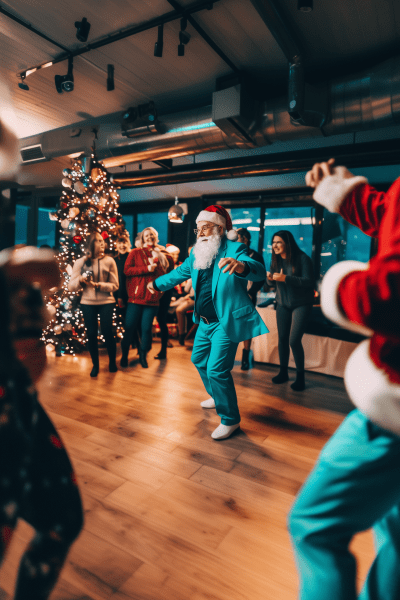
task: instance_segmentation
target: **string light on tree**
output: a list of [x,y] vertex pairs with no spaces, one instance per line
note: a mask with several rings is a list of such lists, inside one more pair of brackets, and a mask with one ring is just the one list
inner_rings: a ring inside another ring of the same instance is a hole
[[[125,225],[119,210],[119,196],[117,190],[110,181],[106,169],[96,160],[94,152],[90,157],[86,156],[71,159],[71,168],[65,168],[62,173],[62,183],[63,189],[60,199],[60,205],[57,213],[52,213],[51,218],[58,221],[60,226],[60,252],[56,258],[64,281],[59,289],[53,289],[47,301],[47,306],[52,320],[43,332],[42,339],[49,351],[55,350],[57,355],[68,354],[74,355],[84,349],[87,341],[82,312],[79,307],[81,292],[69,292],[68,286],[74,262],[85,254],[84,244],[87,237],[93,232],[98,231],[107,243],[107,251],[112,254],[115,250],[116,239]],[[123,330],[115,311],[113,322],[117,337],[123,337]]]

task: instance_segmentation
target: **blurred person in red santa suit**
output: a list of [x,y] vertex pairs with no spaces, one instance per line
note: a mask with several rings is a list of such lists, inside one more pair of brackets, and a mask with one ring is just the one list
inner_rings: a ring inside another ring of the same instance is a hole
[[[46,358],[44,344],[39,341],[45,321],[45,311],[41,291],[59,285],[59,270],[52,250],[24,247],[4,250],[0,254],[0,457],[0,565],[5,557],[19,519],[25,519],[36,531],[20,561],[14,597],[15,600],[47,600],[55,585],[71,545],[78,535],[83,525],[83,510],[74,472],[60,437],[38,400],[34,385],[44,371]],[[5,123],[1,113],[0,118],[0,177],[12,178],[20,161],[18,140]],[[8,93],[0,81],[0,89],[3,107]]]
[[147,288],[147,284],[168,271],[172,266],[173,261],[158,245],[158,232],[152,227],[147,227],[141,233],[140,239],[141,247],[133,249],[129,254],[125,263],[124,272],[126,277],[128,296],[128,305],[125,323],[125,333],[121,343],[122,355],[120,363],[122,367],[128,367],[128,359],[129,349],[133,333],[141,325],[141,344],[139,350],[139,360],[142,368],[148,368],[147,354],[150,349],[152,340],[152,328],[153,320],[157,313],[161,296],[161,293],[152,294]]
[[321,307],[326,317],[338,324],[367,337],[356,349],[347,362],[344,379],[347,391],[356,408],[346,418],[322,451],[316,466],[297,497],[289,518],[289,525],[300,577],[300,600],[356,600],[356,561],[348,547],[354,535],[372,527],[375,533],[377,554],[372,564],[360,596],[364,600],[398,600],[400,596],[400,480],[399,476],[400,444],[400,179],[396,180],[386,193],[378,191],[369,185],[365,177],[355,176],[343,166],[335,166],[333,158],[329,162],[316,164],[306,177],[307,184],[315,189],[313,198],[330,212],[337,213],[368,235],[378,239],[378,253],[366,264],[356,261],[342,261],[333,266],[324,277],[321,289]]

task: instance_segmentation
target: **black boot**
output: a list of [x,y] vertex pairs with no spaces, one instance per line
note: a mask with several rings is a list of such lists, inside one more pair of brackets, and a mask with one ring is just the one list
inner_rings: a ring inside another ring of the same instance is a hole
[[93,364],[93,365],[92,369],[90,373],[90,377],[97,377],[97,376],[99,372],[99,364],[97,363],[98,364]]
[[243,349],[242,357],[241,370],[249,370],[250,366],[249,359],[249,350]]
[[183,346],[185,345],[185,340],[186,334],[179,334],[179,340],[178,340],[180,345]]
[[128,355],[123,354],[120,361],[120,365],[123,369],[124,368],[128,367]]
[[141,349],[140,348],[139,355],[139,361],[142,367],[144,368],[148,368],[148,364],[146,358],[146,352],[145,352]]
[[292,385],[291,383],[291,388],[295,391],[303,391],[305,388],[305,376],[304,371],[297,371],[296,379]]
[[285,382],[289,380],[288,374],[287,370],[283,370],[281,369],[277,376],[276,376],[272,378],[272,382],[276,384],[280,384]]
[[166,352],[166,348],[161,348],[161,350],[158,354],[153,357],[158,360],[163,360],[167,358]]

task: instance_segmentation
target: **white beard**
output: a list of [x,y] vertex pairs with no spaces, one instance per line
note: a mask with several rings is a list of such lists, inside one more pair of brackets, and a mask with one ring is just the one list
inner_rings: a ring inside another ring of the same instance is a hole
[[193,265],[196,270],[210,268],[217,255],[221,244],[221,237],[218,233],[210,236],[203,236],[198,239],[192,250],[195,258]]

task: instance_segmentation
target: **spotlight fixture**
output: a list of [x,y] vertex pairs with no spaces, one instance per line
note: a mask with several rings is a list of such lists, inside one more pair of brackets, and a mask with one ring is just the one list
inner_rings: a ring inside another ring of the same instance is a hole
[[29,90],[29,86],[25,83],[24,82],[24,81],[26,77],[26,73],[22,73],[20,74],[21,82],[17,84],[19,88],[27,91]]
[[162,24],[158,26],[158,36],[154,49],[154,56],[157,57],[161,58],[162,57],[163,49],[163,31],[164,25]]
[[76,35],[77,39],[81,42],[85,42],[87,41],[91,25],[87,20],[88,19],[84,18],[80,21],[75,22],[75,26],[77,29]]
[[184,215],[188,212],[187,208],[187,204],[180,205],[177,196],[175,196],[175,204],[169,209],[168,214],[168,220],[172,223],[182,223],[184,219]]
[[149,134],[158,134],[165,133],[166,129],[164,125],[158,120],[157,110],[153,101],[134,107],[129,107],[122,116],[121,129],[121,133],[123,136],[131,138],[136,137],[145,136]]
[[179,33],[179,42],[180,42],[178,46],[178,56],[184,56],[185,45],[190,41],[191,37],[191,35],[186,31],[187,23],[187,18],[183,17],[180,22],[180,25],[181,29]]
[[68,71],[65,76],[55,75],[55,85],[58,93],[62,93],[64,91],[69,92],[73,91],[74,87],[73,66],[73,58],[72,56],[68,58]]
[[313,9],[313,0],[298,0],[298,10],[304,12],[311,12]]
[[108,63],[107,68],[108,75],[107,80],[107,91],[112,91],[115,89],[114,80],[114,65]]

